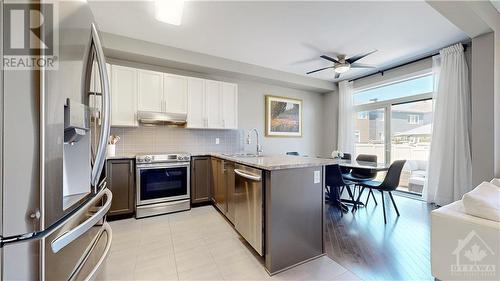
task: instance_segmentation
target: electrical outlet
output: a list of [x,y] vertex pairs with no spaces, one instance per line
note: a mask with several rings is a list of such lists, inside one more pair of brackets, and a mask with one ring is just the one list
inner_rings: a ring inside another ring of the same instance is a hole
[[314,171],[314,184],[320,183],[321,179],[320,181],[321,174],[320,171]]
[[215,144],[220,144],[220,139],[219,138],[215,138]]

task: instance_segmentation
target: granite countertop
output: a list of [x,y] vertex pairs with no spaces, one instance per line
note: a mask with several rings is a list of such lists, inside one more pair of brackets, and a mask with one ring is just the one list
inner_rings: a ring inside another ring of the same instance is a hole
[[[211,156],[230,161],[241,164],[246,165],[265,170],[278,170],[295,168],[314,167],[327,165],[338,164],[338,160],[334,159],[330,159],[298,156],[280,155],[264,155],[260,157],[248,157],[234,156],[234,154],[230,154],[209,152],[201,152],[197,153],[191,153],[191,157],[202,156]],[[107,160],[128,159],[135,159],[137,154],[127,153],[122,154],[117,154],[114,156],[107,156]]]
[[124,153],[126,154],[117,154],[113,156],[106,156],[106,160],[111,160],[128,159],[134,159],[136,158],[136,154],[128,153],[130,154]]
[[209,155],[216,157],[226,160],[241,164],[246,165],[265,170],[279,170],[296,168],[313,167],[336,164],[339,162],[334,159],[330,159],[307,157],[298,156],[280,155],[266,155],[259,157],[243,157],[233,156],[217,153],[212,153]]

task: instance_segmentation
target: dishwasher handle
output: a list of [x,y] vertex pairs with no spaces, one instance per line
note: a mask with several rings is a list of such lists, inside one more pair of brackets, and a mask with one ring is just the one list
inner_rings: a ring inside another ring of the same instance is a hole
[[255,181],[261,181],[262,179],[263,178],[259,175],[256,175],[245,172],[239,169],[234,169],[235,174],[236,174],[244,178],[249,179]]

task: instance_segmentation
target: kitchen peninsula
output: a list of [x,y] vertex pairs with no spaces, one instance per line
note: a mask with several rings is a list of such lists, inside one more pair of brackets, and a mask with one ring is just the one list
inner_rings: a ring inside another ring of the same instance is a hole
[[196,197],[199,180],[197,168],[199,164],[197,159],[210,159],[212,199],[214,204],[234,225],[236,229],[257,253],[262,256],[267,271],[272,275],[307,261],[321,256],[325,253],[323,237],[324,227],[324,166],[336,163],[336,160],[305,157],[279,155],[267,156],[259,156],[243,154],[212,154],[194,156],[192,161],[194,182],[192,184],[192,196]]

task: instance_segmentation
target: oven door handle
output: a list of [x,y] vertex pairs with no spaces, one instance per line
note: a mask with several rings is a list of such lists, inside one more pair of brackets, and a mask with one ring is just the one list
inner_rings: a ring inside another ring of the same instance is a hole
[[153,169],[170,168],[185,167],[189,167],[190,165],[189,161],[188,163],[181,163],[157,164],[137,164],[136,166],[137,170],[146,169]]

